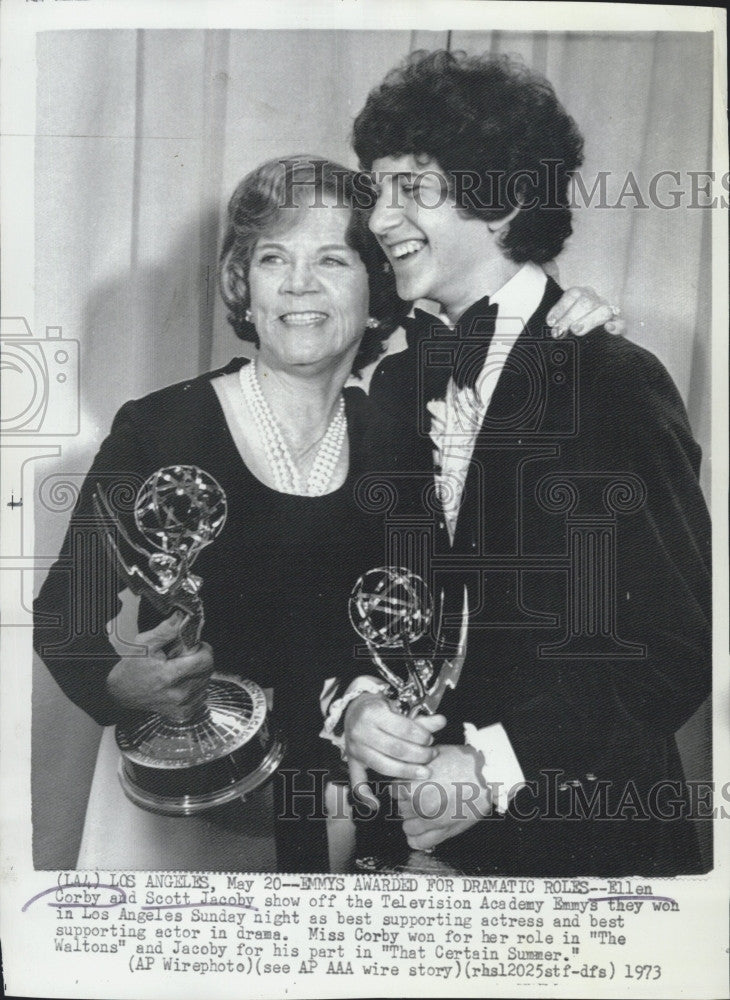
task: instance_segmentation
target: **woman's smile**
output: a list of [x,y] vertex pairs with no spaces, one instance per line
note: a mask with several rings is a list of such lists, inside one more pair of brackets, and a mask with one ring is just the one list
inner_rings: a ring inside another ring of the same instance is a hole
[[292,326],[314,326],[322,323],[328,319],[329,314],[321,311],[291,311],[280,315],[280,320],[287,325]]

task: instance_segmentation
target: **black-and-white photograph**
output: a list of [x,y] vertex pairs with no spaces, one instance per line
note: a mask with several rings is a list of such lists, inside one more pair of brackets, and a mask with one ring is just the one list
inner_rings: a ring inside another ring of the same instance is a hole
[[[718,320],[726,308],[727,278],[717,271],[718,218],[728,207],[728,174],[717,169],[718,33],[690,25],[572,27],[569,15],[537,28],[490,24],[494,4],[461,4],[452,24],[379,16],[386,7],[364,3],[362,23],[335,26],[225,27],[173,23],[42,29],[40,2],[34,14],[33,228],[24,238],[32,256],[32,312],[3,279],[3,524],[10,524],[2,577],[13,592],[8,621],[28,644],[29,860],[41,890],[25,905],[81,906],[79,872],[95,872],[113,919],[135,898],[156,919],[197,905],[255,910],[260,903],[225,901],[213,887],[246,890],[245,874],[269,874],[267,886],[336,888],[343,923],[357,924],[358,890],[416,888],[426,907],[474,892],[544,893],[574,917],[570,893],[589,894],[613,933],[617,900],[664,900],[664,879],[718,875],[716,819],[730,808],[713,751],[713,503],[724,480],[723,429],[712,418]],[[332,949],[333,969],[311,948],[300,955],[344,980],[356,952]],[[579,968],[577,940],[561,930],[558,969]],[[411,982],[378,984],[382,997],[424,991]],[[535,987],[525,968],[510,977],[509,989]],[[184,889],[176,903],[140,888]],[[149,945],[156,977],[167,966]],[[222,963],[227,945],[205,945]]]

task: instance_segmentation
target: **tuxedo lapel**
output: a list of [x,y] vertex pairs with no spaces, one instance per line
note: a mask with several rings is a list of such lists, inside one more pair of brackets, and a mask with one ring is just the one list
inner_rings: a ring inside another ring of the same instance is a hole
[[[483,421],[480,435],[493,429],[506,429],[505,424],[511,423],[509,418],[518,413],[525,395],[525,374],[520,365],[510,365],[509,360],[502,371]],[[537,355],[545,345],[552,343],[547,332],[548,326],[546,319],[548,312],[563,294],[562,289],[549,277],[546,288],[539,306],[527,322],[513,348],[517,355],[531,348]],[[519,425],[514,427],[519,433]],[[538,392],[543,388],[538,385]]]

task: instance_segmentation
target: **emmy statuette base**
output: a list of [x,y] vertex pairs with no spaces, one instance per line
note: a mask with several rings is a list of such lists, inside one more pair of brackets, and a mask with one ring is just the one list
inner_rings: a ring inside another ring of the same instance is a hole
[[128,773],[128,765],[123,756],[120,760],[118,774],[121,786],[128,799],[136,805],[148,811],[162,815],[175,816],[192,816],[232,801],[238,798],[244,801],[247,794],[256,790],[272,777],[280,765],[286,750],[286,743],[280,734],[276,733],[272,744],[267,754],[255,770],[228,785],[205,794],[191,795],[166,796],[145,789],[135,782],[133,776]]
[[285,741],[272,722],[263,690],[252,681],[214,676],[209,683],[204,704],[189,721],[176,722],[157,714],[142,716],[136,723],[116,726],[116,740],[121,752],[118,776],[127,799],[142,808],[162,815],[177,816],[194,815],[243,797],[265,783],[281,764],[286,748]]

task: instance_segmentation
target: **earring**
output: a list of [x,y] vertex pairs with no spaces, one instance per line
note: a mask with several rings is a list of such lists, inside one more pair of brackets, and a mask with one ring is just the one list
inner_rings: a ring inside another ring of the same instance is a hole
[[377,329],[380,325],[380,321],[373,317],[369,317],[366,323],[366,328],[372,330]]
[[254,323],[253,322],[253,315],[251,310],[246,308],[244,316],[246,322],[250,324]]
[[388,274],[393,270],[389,261],[385,261],[382,265],[382,269],[383,273]]

